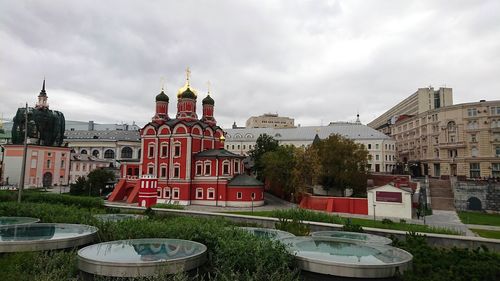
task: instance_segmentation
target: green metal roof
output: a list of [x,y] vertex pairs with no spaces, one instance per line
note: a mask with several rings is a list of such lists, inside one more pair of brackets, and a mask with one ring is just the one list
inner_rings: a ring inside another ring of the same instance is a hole
[[198,153],[194,156],[197,157],[224,157],[239,158],[243,158],[245,157],[231,152],[225,149],[210,149]]
[[232,179],[228,184],[229,187],[233,187],[238,186],[238,187],[243,186],[254,187],[259,186],[263,186],[264,184],[260,181],[255,178],[255,177],[247,175],[248,174],[240,174]]

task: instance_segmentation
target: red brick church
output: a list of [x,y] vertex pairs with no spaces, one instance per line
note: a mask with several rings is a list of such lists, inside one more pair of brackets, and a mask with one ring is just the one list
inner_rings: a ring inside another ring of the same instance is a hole
[[108,200],[113,201],[125,201],[129,203],[137,202],[141,206],[149,206],[159,203],[172,203],[184,205],[197,204],[201,205],[247,207],[263,205],[264,201],[263,184],[251,176],[245,174],[243,163],[243,156],[235,154],[224,149],[224,131],[218,126],[214,117],[214,107],[215,103],[209,92],[202,102],[202,118],[198,118],[196,107],[198,94],[196,90],[191,87],[188,69],[185,85],[177,91],[177,112],[175,118],[169,118],[169,98],[163,90],[156,97],[156,110],[152,120],[140,130],[141,140],[141,157],[139,162],[123,162],[120,168],[121,177]]

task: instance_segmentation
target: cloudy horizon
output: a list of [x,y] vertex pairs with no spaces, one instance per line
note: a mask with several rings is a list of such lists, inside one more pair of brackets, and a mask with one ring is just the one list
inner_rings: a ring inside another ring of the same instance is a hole
[[211,95],[215,101],[215,117],[221,127],[228,128],[235,122],[241,127],[249,117],[271,112],[290,117],[303,126],[327,124],[332,121],[354,121],[358,112],[362,122],[366,124],[420,88],[445,86],[453,88],[454,103],[500,99],[500,1],[277,1],[58,1],[6,1],[0,1],[0,100],[0,111],[5,119],[12,119],[18,107],[35,104],[44,76],[51,109],[62,111],[67,120],[92,121],[99,123],[148,123],[154,113],[154,98],[160,91],[163,84],[170,99],[169,115],[175,117],[177,90],[184,85],[186,66],[191,69],[191,85],[198,90],[198,113],[201,114],[201,100],[206,96],[208,80],[211,84]]

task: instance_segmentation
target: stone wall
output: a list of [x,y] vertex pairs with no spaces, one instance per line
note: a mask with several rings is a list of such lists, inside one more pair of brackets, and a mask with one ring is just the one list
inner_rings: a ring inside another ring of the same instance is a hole
[[499,212],[500,210],[500,183],[495,182],[481,181],[457,181],[453,183],[455,206],[457,210],[462,210],[473,209],[473,201],[477,198],[481,203],[481,209],[483,210]]

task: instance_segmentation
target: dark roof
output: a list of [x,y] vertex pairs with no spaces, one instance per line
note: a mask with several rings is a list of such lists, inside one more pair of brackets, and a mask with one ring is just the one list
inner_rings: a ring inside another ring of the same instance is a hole
[[265,185],[260,181],[255,178],[255,177],[247,175],[248,174],[240,174],[232,179],[228,184],[229,187],[234,186],[248,186],[250,187],[261,186]]
[[212,99],[209,94],[202,100],[202,104],[207,104],[214,105],[215,101],[214,103],[213,97]]
[[158,103],[160,101],[163,102],[169,102],[169,97],[165,94],[163,90],[162,90],[160,94],[157,95],[155,99]]
[[181,93],[180,97],[183,98],[195,99],[197,98],[195,93],[188,87],[185,91]]
[[[218,126],[212,126],[200,120],[187,121],[180,119],[170,119],[163,123],[167,125],[171,128],[175,127],[178,123],[181,123],[189,127],[191,127],[195,125],[199,125],[200,126],[204,129],[208,127],[211,127],[214,131],[221,128]],[[150,122],[144,126],[143,129],[147,126],[150,125],[156,128],[157,129],[164,124],[159,124],[154,122]]]
[[225,149],[210,149],[198,153],[194,156],[197,157],[223,157],[240,158],[244,158],[244,156],[237,154],[231,152]]

